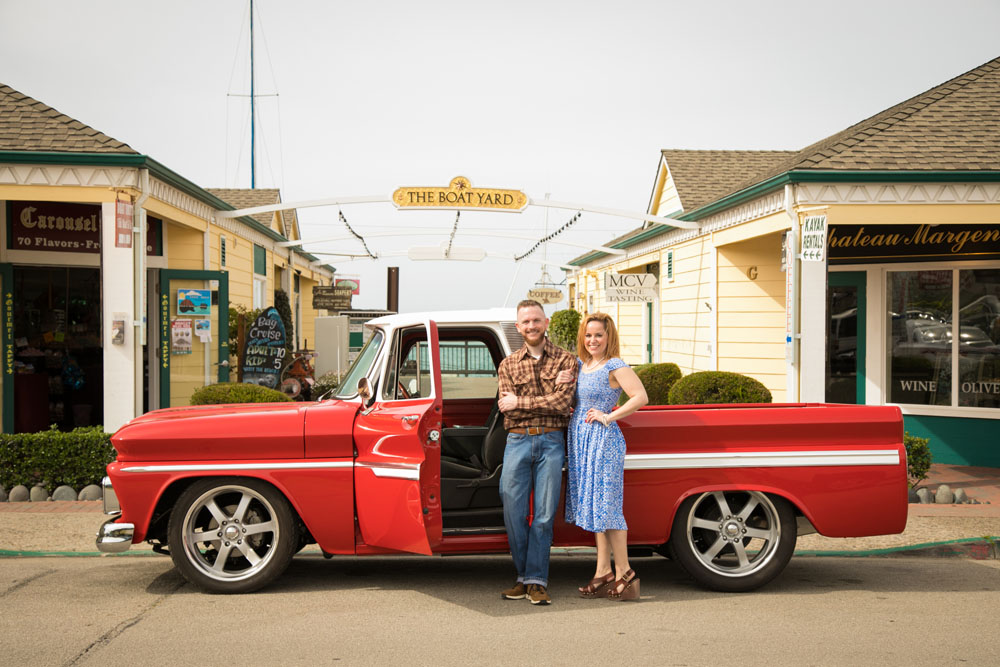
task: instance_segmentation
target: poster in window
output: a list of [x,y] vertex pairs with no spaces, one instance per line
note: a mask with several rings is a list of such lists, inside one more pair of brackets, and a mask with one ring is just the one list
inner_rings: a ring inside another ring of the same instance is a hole
[[171,353],[174,355],[183,355],[192,353],[193,334],[192,320],[188,319],[180,319],[171,321]]
[[211,290],[185,289],[179,289],[177,293],[177,315],[207,317],[211,314]]

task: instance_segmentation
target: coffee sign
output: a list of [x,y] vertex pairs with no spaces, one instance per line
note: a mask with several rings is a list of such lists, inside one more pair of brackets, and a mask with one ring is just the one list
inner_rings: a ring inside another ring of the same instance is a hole
[[394,191],[392,201],[397,208],[404,209],[456,209],[521,211],[527,206],[528,198],[526,194],[517,190],[485,188],[474,188],[466,177],[458,176],[451,181],[448,187],[401,187]]
[[537,301],[543,305],[557,303],[563,300],[563,294],[561,290],[553,288],[533,288],[528,291],[527,298]]

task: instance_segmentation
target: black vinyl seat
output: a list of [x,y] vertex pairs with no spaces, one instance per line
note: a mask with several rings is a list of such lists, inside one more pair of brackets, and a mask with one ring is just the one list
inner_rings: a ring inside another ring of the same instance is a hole
[[442,455],[441,464],[442,505],[444,510],[457,510],[500,506],[499,497],[499,481],[507,437],[502,413],[494,406],[487,423],[487,430],[483,440],[479,456],[473,456],[471,460],[463,460]]
[[451,478],[474,479],[490,474],[502,463],[503,453],[506,441],[506,432],[503,428],[503,417],[495,403],[486,421],[486,433],[483,438],[479,455],[473,455],[470,460],[441,454],[441,470],[442,478]]

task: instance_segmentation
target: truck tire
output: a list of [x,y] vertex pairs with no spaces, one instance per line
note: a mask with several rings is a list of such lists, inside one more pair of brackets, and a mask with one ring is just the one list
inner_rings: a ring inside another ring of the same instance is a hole
[[172,510],[168,526],[168,538],[171,557],[176,567],[189,582],[209,592],[222,593],[245,593],[259,589],[271,582],[287,568],[299,542],[294,514],[287,500],[269,484],[256,479],[222,477],[202,479],[193,484],[181,494]]
[[669,545],[674,558],[699,584],[713,590],[728,592],[742,592],[754,590],[774,579],[786,566],[794,551],[796,540],[796,519],[791,505],[782,498],[755,491],[714,491],[691,496],[683,502],[674,518]]

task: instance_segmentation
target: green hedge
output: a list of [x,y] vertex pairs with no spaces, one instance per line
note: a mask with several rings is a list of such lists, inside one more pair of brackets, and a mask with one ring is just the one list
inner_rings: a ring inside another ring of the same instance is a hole
[[771,394],[763,384],[756,379],[736,373],[720,371],[704,371],[690,374],[677,381],[669,391],[669,405],[736,403],[772,403]]
[[[633,369],[642,383],[648,398],[648,405],[668,405],[669,393],[674,384],[682,377],[681,369],[675,363],[649,363],[651,364],[635,365]],[[629,398],[623,392],[618,405],[623,405]]]
[[292,399],[280,391],[258,385],[246,383],[219,383],[199,388],[193,394],[190,400],[191,405],[286,402],[292,401]]
[[101,427],[80,427],[70,432],[60,432],[54,428],[37,433],[0,434],[0,484],[8,489],[19,484],[29,487],[39,484],[47,488],[50,493],[58,486],[67,485],[77,490],[89,484],[99,484],[106,473],[105,466],[115,459],[115,452],[110,442],[111,434],[105,433]]

